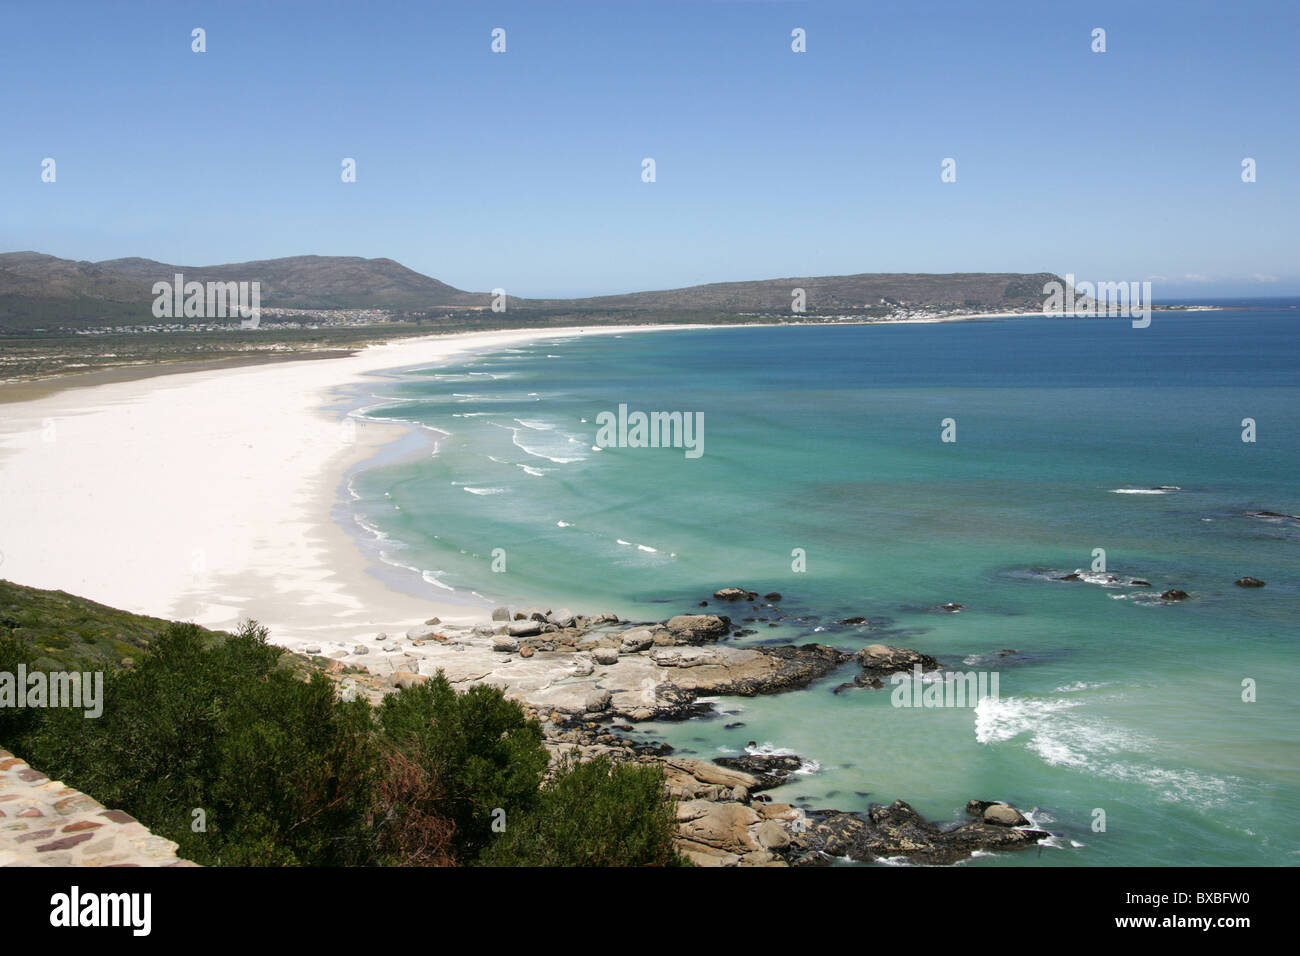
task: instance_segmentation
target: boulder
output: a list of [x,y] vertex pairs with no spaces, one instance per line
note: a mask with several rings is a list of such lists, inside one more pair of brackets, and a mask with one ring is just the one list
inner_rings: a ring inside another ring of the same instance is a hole
[[759,779],[745,772],[722,767],[715,763],[687,757],[674,757],[664,760],[665,772],[670,779],[675,778],[688,777],[701,784],[716,786],[728,790],[739,788],[753,790],[760,786]]
[[526,637],[536,635],[542,633],[542,624],[534,620],[514,621],[508,625],[507,632],[510,637]]
[[911,671],[915,665],[920,665],[923,671],[937,670],[939,666],[936,659],[915,650],[880,644],[873,644],[863,649],[857,656],[864,672],[872,676],[902,671]]
[[1030,822],[1015,808],[1005,803],[994,803],[986,808],[983,813],[982,818],[985,823],[1008,827],[1017,827],[1026,825]]
[[429,626],[436,626],[441,624],[440,618],[435,616],[430,618],[425,621],[425,624]]
[[1180,589],[1168,589],[1160,595],[1161,599],[1168,601],[1179,601],[1188,599],[1191,596],[1186,592]]
[[365,645],[359,644],[352,647],[352,654],[360,656],[370,653],[369,648]]
[[519,653],[522,658],[531,658],[536,652],[532,646],[524,646],[520,648]]
[[567,609],[563,609],[558,611],[553,611],[547,614],[546,618],[546,622],[561,628],[569,627],[573,626],[575,619],[573,612]]
[[717,590],[713,596],[716,600],[732,602],[744,600],[754,600],[758,597],[757,592],[750,591],[736,587],[728,587]]
[[731,623],[727,616],[702,615],[681,615],[671,618],[666,624],[667,629],[677,640],[689,643],[700,643],[716,640],[729,632]]
[[759,822],[760,818],[756,811],[741,803],[731,802],[720,803],[708,801],[693,800],[679,802],[677,811],[679,835],[687,840],[730,853],[742,855],[762,848],[750,831],[750,826]]
[[407,630],[406,637],[413,641],[423,641],[432,639],[437,632],[433,626],[423,625]]
[[764,595],[764,600],[771,602],[780,602],[783,598],[782,594],[778,592],[771,592]]
[[653,662],[662,667],[675,667],[686,668],[704,665],[710,665],[719,663],[718,657],[712,650],[692,647],[669,647],[652,649],[649,656]]
[[610,647],[597,647],[592,652],[593,659],[597,664],[606,665],[612,665],[618,662],[620,655],[617,649]]
[[653,644],[654,632],[649,628],[635,628],[624,632],[620,635],[621,639],[620,647],[621,653],[632,653],[645,650]]
[[512,618],[510,608],[502,606],[496,608],[492,611],[491,618],[492,622],[501,621],[509,622]]
[[1243,587],[1256,588],[1265,586],[1265,582],[1257,578],[1248,576],[1237,579],[1234,583],[1238,586]]
[[519,643],[515,638],[508,636],[499,636],[494,638],[492,648],[494,652],[501,653],[512,653],[519,650]]
[[768,819],[760,823],[755,833],[755,837],[760,845],[767,849],[779,849],[789,844],[791,837],[783,826],[775,820]]

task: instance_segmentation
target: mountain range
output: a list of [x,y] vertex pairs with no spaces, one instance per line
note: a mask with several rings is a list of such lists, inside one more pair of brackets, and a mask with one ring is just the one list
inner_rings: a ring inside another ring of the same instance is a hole
[[[485,309],[493,302],[491,293],[465,291],[414,271],[391,259],[309,255],[213,266],[182,266],[141,258],[124,258],[95,262],[70,260],[35,252],[0,253],[0,331],[86,327],[154,322],[152,284],[183,274],[186,282],[260,282],[262,308],[341,310],[369,309],[416,313]],[[900,306],[939,309],[1018,310],[1042,308],[1044,283],[1061,279],[1050,273],[1021,274],[1007,273],[909,274],[868,273],[844,276],[803,277],[715,283],[676,289],[572,299],[508,298],[510,312],[569,314],[594,323],[606,316],[661,312],[735,315],[745,313],[791,313],[793,289],[803,288],[809,315],[888,309]]]

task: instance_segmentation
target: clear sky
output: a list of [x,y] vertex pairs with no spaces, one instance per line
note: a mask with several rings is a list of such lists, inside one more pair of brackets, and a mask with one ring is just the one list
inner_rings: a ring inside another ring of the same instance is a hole
[[[589,295],[731,280],[868,272],[1049,271],[1102,281],[1152,279],[1156,297],[1300,294],[1300,4],[1288,2],[818,2],[747,0],[556,2],[17,2],[2,0],[0,10],[0,251],[33,250],[90,261],[135,255],[194,266],[310,253],[390,258],[463,289],[529,296]],[[192,53],[192,28],[206,29],[207,53]],[[1257,182],[1242,183],[1242,158],[1257,160]],[[957,182],[941,183],[941,161],[955,158]],[[343,158],[357,160],[357,182],[341,182]],[[506,29],[506,53],[490,51],[494,27]],[[41,182],[43,158],[56,159],[56,183]],[[792,29],[806,30],[807,53],[792,52]],[[1106,53],[1091,52],[1095,27],[1106,29]],[[641,181],[644,157],[656,160],[656,182]]]

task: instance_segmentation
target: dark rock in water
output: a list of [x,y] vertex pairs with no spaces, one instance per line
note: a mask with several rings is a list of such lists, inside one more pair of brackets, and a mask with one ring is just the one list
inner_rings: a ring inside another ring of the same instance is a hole
[[1266,582],[1253,577],[1247,576],[1237,579],[1234,583],[1238,586],[1252,588],[1264,587]]
[[[855,676],[852,686],[856,686],[869,687],[873,689],[882,689],[884,685],[880,678],[865,672]],[[841,685],[845,687],[851,685]]]
[[964,605],[957,603],[948,603],[939,605],[937,609],[944,612],[955,613],[965,608]]
[[1077,581],[1082,579],[1079,572],[1075,571],[1063,576],[1056,577],[1054,580],[1063,581]]
[[903,801],[896,801],[890,806],[874,806],[865,814],[828,810],[809,811],[807,829],[796,835],[782,853],[791,865],[824,865],[833,857],[846,857],[859,862],[872,862],[882,858],[903,856],[917,863],[932,865],[948,865],[965,859],[978,850],[985,851],[1028,847],[1049,836],[1046,831],[1016,828],[980,821],[945,830],[929,822]]
[[858,616],[860,617],[850,617],[839,622],[840,625],[849,626],[863,624],[869,624],[870,622],[867,618]]
[[771,592],[763,596],[765,601],[776,602],[782,601],[783,595],[778,592]]
[[744,600],[754,601],[758,596],[757,592],[748,591],[744,589],[736,587],[728,587],[720,589],[714,593],[713,597],[717,600],[732,602]]
[[743,722],[736,721],[725,725],[725,729],[729,730],[734,729],[741,728],[747,725]]
[[786,778],[801,767],[803,762],[799,757],[792,755],[773,755],[750,754],[740,757],[718,757],[712,762],[729,769],[739,770],[754,776],[760,781],[751,791],[767,790],[787,782]]
[[1151,587],[1151,582],[1141,579],[1132,579],[1128,582],[1130,586],[1143,587]]
[[716,640],[730,632],[731,622],[727,616],[699,614],[701,615],[679,615],[668,620],[665,626],[672,636],[676,643],[691,644],[700,644]]
[[1188,599],[1190,595],[1186,592],[1180,589],[1170,589],[1160,595],[1161,599],[1168,601],[1179,601]]
[[666,743],[650,743],[638,742],[633,744],[633,748],[637,753],[654,756],[669,756],[675,752],[673,747]]
[[837,695],[846,689],[854,689],[857,685],[853,682],[846,682],[837,686],[833,689],[832,693]]
[[705,600],[699,602],[698,606],[703,607],[708,606],[708,602],[709,601]]
[[1300,516],[1284,513],[1282,513],[1266,510],[1247,512],[1247,515],[1252,517],[1275,518],[1286,518],[1294,520],[1300,520]]
[[924,672],[939,669],[938,661],[932,657],[911,649],[894,647],[882,644],[874,644],[865,648],[857,655],[864,672],[868,675],[873,676],[901,671],[911,671],[914,665],[920,665]]

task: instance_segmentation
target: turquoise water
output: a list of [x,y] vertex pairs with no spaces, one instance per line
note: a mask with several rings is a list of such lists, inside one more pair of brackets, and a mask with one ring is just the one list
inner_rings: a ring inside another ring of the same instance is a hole
[[[1063,837],[1048,849],[976,859],[968,865],[1293,864],[1300,862],[1300,778],[1295,611],[1300,585],[1300,521],[1246,516],[1253,509],[1300,515],[1299,311],[1284,304],[1264,309],[1157,315],[1146,330],[1122,320],[1013,320],[931,325],[748,328],[569,337],[479,355],[456,365],[414,371],[386,386],[370,415],[422,423],[446,433],[430,448],[353,476],[356,517],[382,536],[386,561],[411,570],[407,586],[433,596],[444,588],[494,601],[616,611],[642,621],[691,610],[725,584],[783,593],[779,609],[725,610],[757,632],[734,643],[823,641],[854,651],[876,641],[918,648],[958,670],[998,671],[999,698],[974,708],[893,708],[888,690],[832,692],[853,667],[794,694],[719,701],[720,718],[643,726],[638,730],[705,757],[741,751],[749,741],[793,750],[818,765],[773,797],[850,810],[902,797],[933,819],[957,821],[968,798],[1010,800]],[[703,455],[692,460],[679,448],[595,447],[598,413],[629,410],[703,412]],[[1117,578],[1150,580],[1152,589],[1050,579],[1092,565],[1098,547]],[[1171,586],[1193,595],[1178,605],[1151,598]],[[941,442],[941,420],[956,420],[956,442]],[[1256,420],[1257,442],[1242,442],[1242,419]],[[1269,582],[1260,590],[1233,586],[1243,574]],[[1257,701],[1242,702],[1244,679],[1256,682]],[[945,601],[966,605],[955,615],[934,610]],[[1105,812],[1105,832],[1093,830],[1097,809]],[[860,614],[870,626],[835,623]]]

